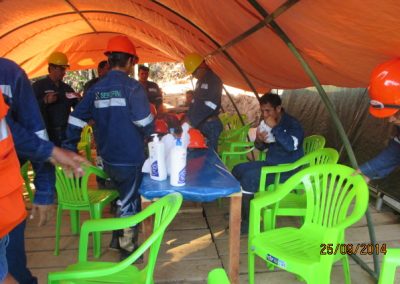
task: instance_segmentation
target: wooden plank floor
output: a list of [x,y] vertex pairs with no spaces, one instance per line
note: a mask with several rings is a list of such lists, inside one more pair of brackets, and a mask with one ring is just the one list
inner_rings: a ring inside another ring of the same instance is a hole
[[[228,207],[228,200],[223,200],[222,208],[218,206],[216,202],[199,204],[185,202],[183,208],[168,229],[164,237],[158,260],[155,276],[156,283],[206,283],[207,273],[212,269],[218,267],[227,267],[228,263],[228,221],[227,217]],[[63,215],[60,256],[54,256],[55,219],[53,218],[50,223],[43,227],[37,227],[36,220],[28,220],[26,232],[26,247],[28,259],[28,265],[34,274],[39,277],[39,283],[47,283],[47,276],[48,272],[60,270],[77,261],[78,236],[71,234],[68,212]],[[378,244],[386,243],[390,247],[400,247],[400,227],[398,215],[389,210],[378,212],[370,205],[371,214],[374,221]],[[301,283],[291,274],[281,271],[268,271],[262,261],[258,260],[256,267],[256,283]],[[365,220],[364,219],[347,231],[347,241],[355,243],[369,243],[369,238]],[[351,259],[351,271],[352,283],[374,283],[373,279]],[[240,276],[240,283],[247,283],[247,238],[242,236],[241,241]],[[103,234],[101,260],[118,261],[118,253],[107,249],[111,237],[110,233]],[[335,264],[331,279],[332,283],[344,283],[341,264]],[[278,219],[278,225],[291,225],[298,226],[300,221],[295,218]],[[364,260],[373,268],[372,256],[360,256]],[[106,207],[104,217],[112,217]],[[81,219],[86,221],[88,214],[83,213]],[[400,283],[400,273],[398,273],[396,283]]]

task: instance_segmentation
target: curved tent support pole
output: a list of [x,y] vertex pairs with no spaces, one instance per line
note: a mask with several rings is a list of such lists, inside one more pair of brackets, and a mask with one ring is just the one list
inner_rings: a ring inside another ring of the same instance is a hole
[[[290,39],[275,21],[268,24],[273,28],[276,33],[285,43],[299,62],[316,87],[320,96],[328,110],[342,140],[348,155],[351,163],[354,168],[359,168],[353,151],[351,145],[340,120],[338,117],[333,105],[312,69],[308,64]],[[373,255],[374,267],[375,271],[371,270],[365,262],[358,256],[354,254],[350,256],[367,272],[377,280],[379,276],[379,261],[376,253],[374,250]],[[372,219],[368,208],[365,215],[366,216],[371,243],[375,246],[376,242],[375,232],[373,226]],[[264,18],[268,15],[267,11],[255,0],[247,0]]]

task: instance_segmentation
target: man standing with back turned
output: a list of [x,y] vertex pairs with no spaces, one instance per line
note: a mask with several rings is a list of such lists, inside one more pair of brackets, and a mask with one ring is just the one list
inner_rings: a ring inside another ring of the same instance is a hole
[[[124,217],[136,214],[140,209],[140,196],[138,191],[142,178],[141,168],[145,158],[144,153],[144,137],[153,131],[153,117],[150,111],[150,105],[143,87],[135,80],[127,76],[131,73],[137,57],[135,46],[127,37],[119,35],[110,39],[107,46],[106,54],[111,69],[104,78],[90,88],[80,103],[71,114],[68,121],[67,139],[63,145],[68,148],[76,151],[76,146],[80,138],[81,131],[88,120],[93,119],[97,127],[96,140],[99,152],[103,160],[104,170],[110,177],[119,192],[120,201],[119,216]],[[138,227],[123,230],[125,234],[119,238],[119,244],[122,260],[138,247]]]

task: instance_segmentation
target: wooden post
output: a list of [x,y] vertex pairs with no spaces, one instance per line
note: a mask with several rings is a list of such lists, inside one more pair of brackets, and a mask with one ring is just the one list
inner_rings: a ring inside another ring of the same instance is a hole
[[239,271],[240,249],[240,237],[241,215],[242,194],[238,193],[230,196],[230,206],[229,229],[229,277],[232,284],[236,284],[239,283]]

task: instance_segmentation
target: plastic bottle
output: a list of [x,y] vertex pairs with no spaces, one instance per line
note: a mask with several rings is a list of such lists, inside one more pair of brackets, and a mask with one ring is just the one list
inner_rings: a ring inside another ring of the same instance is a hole
[[164,143],[160,142],[158,137],[157,134],[152,134],[153,138],[153,141],[149,143],[150,173],[150,177],[155,180],[161,181],[167,179],[167,174],[165,160],[165,152]]
[[183,146],[181,141],[179,137],[176,141],[176,145],[172,148],[171,153],[171,165],[170,184],[173,186],[183,186],[185,185],[186,177],[186,163],[187,149]]

